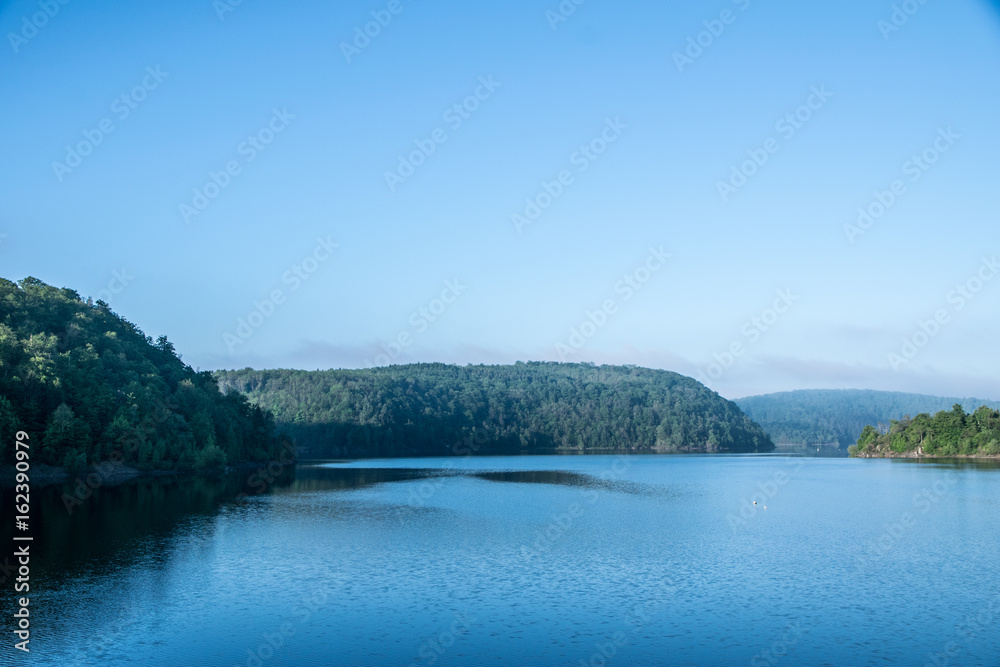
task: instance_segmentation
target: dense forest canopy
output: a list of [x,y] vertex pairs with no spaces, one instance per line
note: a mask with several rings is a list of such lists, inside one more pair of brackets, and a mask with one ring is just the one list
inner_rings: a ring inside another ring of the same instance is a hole
[[892,421],[884,433],[869,425],[865,427],[856,445],[849,448],[853,456],[883,456],[904,455],[911,452],[921,456],[1000,456],[1000,409],[983,406],[968,415],[960,404],[955,404],[950,411],[941,411],[934,415],[919,414],[915,417]]
[[279,424],[314,456],[450,455],[472,451],[504,453],[565,449],[577,450],[622,449],[705,452],[764,452],[774,448],[762,429],[735,406],[693,379],[670,372],[640,368],[536,362],[512,365],[457,366],[441,364],[413,364],[357,370],[304,371],[290,370],[245,370],[217,372],[221,388],[246,393],[252,403],[274,413]]
[[165,336],[154,342],[133,324],[113,313],[106,303],[85,301],[73,290],[55,288],[31,277],[15,283],[0,278],[0,463],[10,463],[15,431],[22,430],[29,434],[33,462],[77,468],[105,461],[117,461],[139,468],[212,468],[234,463],[273,460],[290,443],[276,435],[272,417],[237,393],[221,394],[212,372],[198,373],[183,363]]
[[837,443],[844,448],[854,443],[864,427],[901,419],[905,416],[949,410],[957,403],[970,412],[983,405],[1000,409],[1000,403],[973,399],[948,398],[907,393],[864,390],[800,390],[742,398],[735,401],[752,419],[759,423],[775,443],[813,445]]

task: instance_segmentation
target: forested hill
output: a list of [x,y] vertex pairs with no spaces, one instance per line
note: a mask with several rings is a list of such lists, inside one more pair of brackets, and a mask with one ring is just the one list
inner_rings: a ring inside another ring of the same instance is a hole
[[753,419],[762,426],[774,442],[811,445],[837,443],[844,448],[855,443],[859,434],[868,425],[888,424],[892,420],[900,420],[907,416],[951,410],[953,405],[958,404],[970,413],[982,406],[1000,408],[1000,402],[971,399],[950,398],[908,393],[865,390],[800,390],[737,399],[736,403]]
[[216,468],[229,463],[272,460],[290,443],[276,436],[273,418],[237,393],[223,396],[211,372],[198,373],[183,363],[165,336],[154,342],[133,324],[114,314],[104,302],[86,302],[73,290],[55,288],[31,277],[16,283],[0,280],[0,463],[13,463],[14,433],[24,430],[28,435],[32,462],[78,468],[92,463],[119,462],[138,468]]
[[852,456],[864,457],[935,456],[956,456],[991,457],[1000,456],[1000,410],[983,406],[968,415],[960,404],[955,404],[951,411],[941,411],[934,415],[919,414],[911,419],[893,420],[888,426],[887,432],[881,433],[871,426],[866,426],[856,445],[849,449]]
[[465,366],[418,364],[357,370],[304,371],[247,369],[217,372],[221,388],[240,390],[254,403],[272,412],[278,421],[310,455],[378,456],[541,451],[555,448],[576,450],[625,449],[701,452],[760,452],[773,450],[773,442],[734,404],[692,379],[670,372],[631,367],[519,362],[513,365]]

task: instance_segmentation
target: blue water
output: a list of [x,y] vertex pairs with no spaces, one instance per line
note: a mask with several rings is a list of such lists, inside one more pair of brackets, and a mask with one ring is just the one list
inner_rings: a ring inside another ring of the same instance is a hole
[[[31,656],[15,655],[8,638],[0,655],[5,664],[68,665],[438,665],[926,665],[1000,665],[1000,467],[987,465],[760,456],[635,456],[595,455],[392,460],[341,462],[284,470],[262,493],[240,500],[250,471],[237,471],[222,479],[139,480],[117,486],[106,485],[69,516],[59,498],[63,487],[49,487],[35,512],[47,520],[35,544]],[[5,636],[12,628],[5,608]]]

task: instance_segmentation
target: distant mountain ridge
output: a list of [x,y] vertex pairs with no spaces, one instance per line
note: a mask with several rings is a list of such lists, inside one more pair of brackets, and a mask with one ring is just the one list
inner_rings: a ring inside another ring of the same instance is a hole
[[971,398],[944,397],[911,393],[868,390],[833,390],[815,389],[775,393],[742,398],[734,401],[752,419],[761,425],[776,444],[818,445],[836,443],[843,448],[856,443],[864,428],[924,413],[934,414],[940,411],[948,411],[957,404],[970,414],[982,406],[1000,409],[1000,402]]
[[581,451],[624,450],[706,452],[764,452],[774,450],[773,442],[736,405],[691,378],[671,372],[630,366],[602,366],[548,362],[520,362],[510,365],[453,365],[424,363],[353,370],[306,371],[249,369],[216,372],[221,389],[241,391],[253,404],[273,412],[277,420],[311,455],[350,456],[449,455],[468,453],[526,453],[556,449]]

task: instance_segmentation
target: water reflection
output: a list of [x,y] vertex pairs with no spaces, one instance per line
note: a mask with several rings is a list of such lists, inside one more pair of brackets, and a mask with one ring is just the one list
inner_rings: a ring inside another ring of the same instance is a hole
[[504,471],[471,472],[470,476],[489,481],[514,483],[545,484],[573,486],[591,486],[594,481],[594,476],[573,472],[564,471],[524,470],[508,470]]
[[[76,490],[77,480],[45,486],[32,490],[32,535],[36,544],[44,545],[33,557],[33,569],[43,579],[49,572],[71,577],[83,569],[116,562],[135,545],[144,542],[163,543],[174,534],[178,525],[209,520],[226,509],[237,507],[272,494],[302,494],[359,490],[384,484],[450,477],[462,477],[503,484],[527,484],[582,488],[653,497],[677,492],[666,485],[642,483],[608,475],[561,470],[472,469],[448,468],[329,467],[317,465],[285,466],[271,475],[264,469],[237,469],[218,476],[174,476],[137,478],[118,482],[106,482],[80,503],[69,502]],[[939,459],[892,459],[891,465],[914,465],[990,471],[1000,470],[1000,459],[943,458]],[[12,487],[0,490],[3,508],[12,508],[15,499]],[[0,538],[9,544],[14,532],[13,522],[5,521],[0,529]],[[0,559],[0,585],[6,581],[4,563]]]
[[666,487],[623,480],[610,467],[604,474],[593,475],[574,472],[553,470],[524,470],[480,471],[465,473],[470,477],[502,483],[541,484],[561,486],[581,487],[598,491],[611,491],[625,494],[662,497],[673,495],[673,491]]
[[891,459],[894,463],[935,466],[943,468],[956,468],[972,470],[1000,470],[1000,458],[987,459],[983,458],[949,457],[942,457],[940,458],[901,458]]
[[381,484],[443,476],[453,474],[447,470],[394,468],[334,468],[315,466],[299,466],[297,468],[294,483],[282,492],[293,493],[356,490]]
[[[217,515],[221,507],[256,493],[260,487],[253,484],[253,470],[242,469],[215,476],[160,476],[105,481],[96,488],[77,493],[81,483],[77,479],[32,489],[32,529],[29,533],[37,547],[32,556],[32,574],[44,579],[47,575],[72,576],[78,574],[81,568],[103,569],[139,543],[161,543],[173,535],[178,524],[194,521],[205,521]],[[292,485],[295,479],[295,467],[287,466],[268,480],[267,489],[278,489]],[[4,521],[0,538],[10,543],[14,530],[12,522]],[[14,499],[13,489],[5,488],[2,492],[3,507],[11,507]]]
[[[36,544],[43,545],[33,557],[33,571],[41,579],[58,574],[60,578],[78,576],[84,570],[95,572],[128,564],[129,554],[156,557],[148,548],[136,551],[136,545],[164,544],[176,533],[177,526],[209,521],[221,512],[272,494],[284,495],[358,490],[382,484],[447,477],[464,477],[505,484],[534,484],[585,488],[649,496],[667,493],[663,487],[625,481],[608,476],[556,470],[467,470],[440,468],[344,468],[303,465],[284,467],[273,476],[264,469],[238,469],[216,476],[179,476],[145,477],[105,482],[80,502],[73,502],[78,480],[41,487],[32,493],[33,516],[32,535]],[[0,537],[9,544],[14,532],[12,522],[4,522]],[[13,507],[13,488],[2,489],[2,507]]]
[[[216,477],[145,478],[102,487],[69,515],[60,498],[73,484],[39,488],[32,500],[37,532],[32,567],[39,645],[35,664],[248,664],[247,653],[289,619],[296,631],[263,665],[410,664],[425,642],[452,624],[455,612],[471,609],[477,625],[435,664],[483,665],[527,655],[519,664],[578,664],[607,642],[627,609],[659,610],[615,664],[661,664],[663,655],[685,655],[687,664],[749,664],[755,651],[775,643],[775,629],[800,620],[811,641],[798,643],[787,664],[865,664],[862,656],[883,652],[888,663],[912,664],[947,641],[953,626],[988,603],[995,589],[983,564],[998,562],[996,476],[975,471],[998,468],[997,461],[810,461],[776,493],[772,507],[733,527],[741,502],[790,462],[767,457],[606,457],[352,461],[340,468],[304,463],[282,470],[237,469]],[[853,571],[856,563],[905,511],[917,519],[880,558],[891,577]],[[942,477],[935,467],[964,468],[958,477],[983,483],[956,485],[925,514],[914,510],[914,497]],[[969,664],[986,664],[1000,649],[995,638],[964,646]],[[410,494],[430,479],[449,488],[423,506],[406,502]],[[319,589],[329,594],[305,619],[298,611]],[[663,582],[678,584],[664,607]],[[0,630],[11,630],[11,615],[5,611]],[[899,599],[909,602],[908,616],[899,614]],[[871,488],[880,489],[879,503],[871,503]],[[667,503],[649,498],[674,493]],[[857,624],[867,614],[877,622]]]

